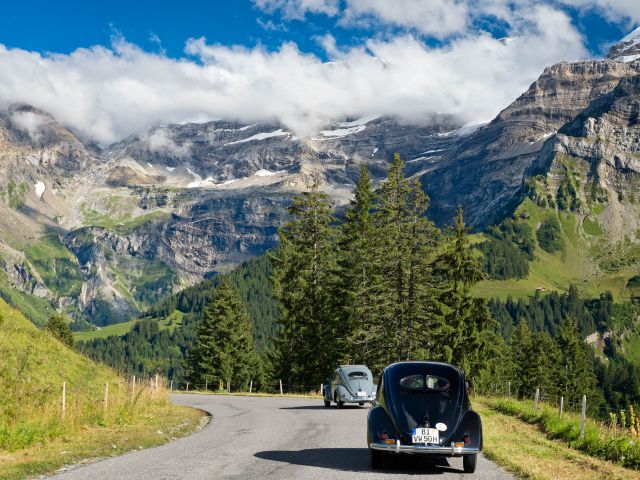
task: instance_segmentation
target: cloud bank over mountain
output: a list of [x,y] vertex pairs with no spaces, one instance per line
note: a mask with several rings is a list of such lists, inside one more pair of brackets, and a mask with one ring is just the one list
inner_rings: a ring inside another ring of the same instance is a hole
[[[559,0],[536,6],[530,1],[490,0],[486,2],[439,0],[385,2],[381,0],[346,1],[320,0],[255,0],[256,8],[269,12],[279,12],[285,19],[299,19],[309,12],[327,15],[339,23],[381,24],[405,27],[387,34],[374,34],[359,45],[346,47],[337,43],[330,33],[317,38],[330,61],[299,50],[295,43],[286,43],[276,50],[219,45],[200,38],[187,40],[184,59],[169,58],[162,53],[150,53],[119,37],[107,48],[99,46],[77,50],[69,54],[44,54],[0,45],[0,107],[22,102],[43,109],[85,137],[107,144],[160,123],[196,122],[222,118],[249,122],[269,120],[280,121],[299,135],[314,135],[328,120],[371,115],[397,115],[413,123],[428,118],[432,113],[453,114],[470,123],[487,121],[527,88],[545,66],[564,60],[576,60],[589,57],[583,38],[568,15],[556,7],[562,3],[585,9],[598,9],[622,22],[640,15],[635,1]],[[493,34],[472,26],[474,19],[489,16],[507,24],[508,38],[497,39]],[[425,36],[442,39],[431,43]]]

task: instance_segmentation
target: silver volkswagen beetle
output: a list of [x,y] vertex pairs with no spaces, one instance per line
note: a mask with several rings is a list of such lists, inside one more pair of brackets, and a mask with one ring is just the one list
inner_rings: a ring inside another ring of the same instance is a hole
[[340,409],[346,403],[357,403],[361,405],[375,401],[375,391],[376,387],[373,382],[373,375],[367,366],[363,365],[342,365],[335,370],[332,376],[323,387],[324,407],[330,407],[331,403],[335,402]]

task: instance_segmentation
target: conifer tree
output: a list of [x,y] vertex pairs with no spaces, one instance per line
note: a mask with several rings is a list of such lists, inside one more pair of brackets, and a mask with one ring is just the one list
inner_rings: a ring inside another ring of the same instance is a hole
[[595,387],[595,376],[593,370],[593,364],[588,357],[586,346],[582,340],[575,319],[569,317],[562,322],[559,329],[557,339],[559,360],[557,364],[559,368],[555,369],[558,387],[562,395],[569,399],[576,400],[580,398],[585,394],[590,396]]
[[357,292],[361,308],[355,311],[358,319],[354,344],[365,348],[364,361],[376,370],[393,361],[412,359],[433,358],[432,348],[434,340],[441,336],[442,317],[436,295],[431,266],[438,237],[438,230],[425,216],[428,205],[428,199],[418,182],[411,183],[404,175],[404,164],[397,153],[389,168],[388,177],[379,194],[369,239],[364,242],[363,264],[367,265],[368,279],[363,288]]
[[44,329],[53,335],[57,339],[65,345],[70,348],[74,346],[74,341],[72,333],[66,321],[65,322],[65,317],[59,314],[55,314],[45,323]]
[[471,379],[478,366],[479,360],[478,351],[482,342],[481,338],[484,332],[492,327],[493,321],[488,313],[485,300],[475,299],[470,295],[470,290],[473,285],[484,278],[479,261],[468,238],[467,229],[464,223],[462,207],[456,213],[451,235],[447,240],[443,251],[436,260],[434,270],[444,283],[440,298],[447,308],[446,323],[449,333],[443,348],[443,354],[445,359],[465,370]]
[[331,225],[334,220],[327,195],[319,191],[315,184],[312,189],[295,198],[288,210],[293,219],[279,230],[280,246],[272,257],[274,269],[273,279],[275,295],[280,302],[279,330],[271,357],[273,373],[276,377],[285,380],[290,388],[314,386],[321,381],[337,361],[339,354],[336,339],[343,338],[346,324],[339,321],[332,295],[336,270],[335,245]]
[[190,354],[190,361],[191,381],[195,384],[204,384],[206,380],[210,384],[221,381],[225,383],[231,382],[231,387],[235,389],[246,389],[252,378],[260,377],[260,363],[255,348],[251,326],[246,308],[237,291],[233,287],[228,279],[217,289],[215,297],[206,307],[203,313],[203,317],[198,329],[198,333],[195,345]]
[[371,321],[375,313],[372,309],[377,274],[373,259],[374,224],[373,222],[374,214],[373,210],[376,199],[368,169],[363,164],[355,191],[354,197],[346,211],[344,221],[340,228],[338,244],[338,265],[339,271],[334,298],[338,304],[338,313],[345,324],[347,332],[341,350],[344,355],[343,360],[358,363],[366,363],[369,359],[369,333],[373,325]]

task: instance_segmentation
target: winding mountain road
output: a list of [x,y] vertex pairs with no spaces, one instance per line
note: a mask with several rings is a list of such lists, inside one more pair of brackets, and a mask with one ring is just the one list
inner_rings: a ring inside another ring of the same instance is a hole
[[140,451],[82,466],[58,474],[50,478],[61,480],[101,480],[106,479],[135,480],[186,479],[192,480],[239,479],[404,479],[418,475],[433,476],[439,479],[513,479],[513,477],[483,457],[478,458],[478,468],[474,475],[462,474],[462,460],[458,458],[437,464],[428,463],[423,459],[411,457],[408,461],[381,471],[371,471],[366,444],[366,407],[324,408],[320,400],[272,397],[252,397],[185,394],[173,396],[174,402],[208,411],[213,417],[209,425],[197,433],[156,448]]

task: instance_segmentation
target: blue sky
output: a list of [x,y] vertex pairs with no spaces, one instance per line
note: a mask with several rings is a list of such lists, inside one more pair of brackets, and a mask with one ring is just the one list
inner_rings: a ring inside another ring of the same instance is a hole
[[[149,51],[157,51],[161,46],[171,58],[183,56],[185,43],[189,38],[205,37],[212,43],[253,47],[260,44],[273,50],[288,40],[294,42],[304,51],[324,57],[324,51],[313,38],[330,31],[341,45],[356,45],[373,35],[396,33],[400,28],[385,29],[379,25],[363,27],[356,25],[342,26],[333,18],[323,14],[308,13],[304,21],[283,18],[281,11],[266,12],[257,7],[252,0],[190,0],[182,2],[162,0],[113,0],[100,2],[81,0],[23,0],[18,2],[4,2],[0,19],[0,43],[7,46],[42,52],[69,53],[78,48],[99,45],[110,46],[113,34],[120,34],[129,41]],[[630,18],[612,22],[595,9],[581,13],[568,5],[563,9],[570,14],[577,29],[584,35],[590,52],[596,56],[601,54],[603,48],[627,34],[633,22]],[[502,23],[488,20],[482,26],[499,36],[506,35]],[[425,42],[437,43],[425,35]]]
[[47,112],[79,134],[105,144],[161,123],[232,119],[244,122],[276,121],[300,135],[312,135],[332,120],[389,114],[410,122],[426,122],[434,113],[455,115],[463,124],[489,121],[528,87],[547,66],[558,62],[603,57],[609,45],[621,38],[640,22],[640,0],[289,0],[169,1],[155,0],[66,1],[24,0],[17,2],[3,2],[0,18],[0,108],[23,102]]

